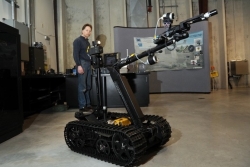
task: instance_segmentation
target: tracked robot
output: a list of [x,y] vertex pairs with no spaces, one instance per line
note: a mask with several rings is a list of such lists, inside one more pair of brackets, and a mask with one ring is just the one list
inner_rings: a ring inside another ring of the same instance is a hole
[[76,152],[82,154],[108,162],[123,166],[130,166],[138,162],[143,156],[146,151],[153,146],[156,147],[166,144],[169,140],[171,136],[171,128],[167,120],[160,116],[154,115],[144,115],[140,108],[136,99],[125,77],[120,75],[119,70],[124,66],[136,61],[141,58],[148,56],[147,63],[151,65],[156,63],[157,59],[154,53],[162,49],[171,45],[175,45],[176,42],[189,37],[188,30],[189,32],[191,24],[205,20],[212,16],[217,14],[217,10],[214,10],[186,20],[177,25],[172,27],[171,24],[174,18],[173,13],[164,14],[160,19],[163,20],[167,30],[156,37],[153,42],[157,45],[156,46],[143,52],[138,55],[134,54],[118,61],[111,66],[106,67],[122,100],[127,111],[127,113],[123,113],[107,112],[106,90],[105,89],[106,85],[105,77],[101,77],[101,71],[100,69],[103,65],[102,58],[103,48],[98,44],[94,42],[90,52],[92,59],[92,64],[97,74],[97,88],[98,104],[94,110],[93,108],[93,113],[88,115],[78,112],[74,113],[77,120],[67,123],[64,131],[64,135],[66,143],[71,150]]

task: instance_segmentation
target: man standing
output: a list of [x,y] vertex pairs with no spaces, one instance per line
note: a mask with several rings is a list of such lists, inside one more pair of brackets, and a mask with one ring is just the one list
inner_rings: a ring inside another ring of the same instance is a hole
[[93,112],[92,110],[90,98],[91,80],[91,57],[89,54],[90,44],[88,40],[88,38],[91,34],[92,29],[92,25],[88,24],[84,24],[82,28],[82,35],[75,39],[73,43],[73,54],[74,60],[76,64],[76,68],[78,75],[78,94],[79,112],[81,112],[86,115],[86,114],[90,114]]

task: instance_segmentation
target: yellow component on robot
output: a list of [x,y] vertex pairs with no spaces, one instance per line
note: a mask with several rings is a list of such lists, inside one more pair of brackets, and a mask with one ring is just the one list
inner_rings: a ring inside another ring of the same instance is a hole
[[135,56],[135,53],[134,53],[129,56],[130,57],[131,57]]
[[119,118],[115,120],[114,121],[114,125],[125,126],[132,124],[131,123],[129,119],[127,118]]

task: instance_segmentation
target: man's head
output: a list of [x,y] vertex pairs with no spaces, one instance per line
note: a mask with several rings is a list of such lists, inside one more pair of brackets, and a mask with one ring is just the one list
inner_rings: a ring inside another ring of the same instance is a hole
[[83,25],[82,30],[82,36],[86,38],[87,38],[91,35],[92,29],[92,25],[88,24],[84,24],[86,25]]

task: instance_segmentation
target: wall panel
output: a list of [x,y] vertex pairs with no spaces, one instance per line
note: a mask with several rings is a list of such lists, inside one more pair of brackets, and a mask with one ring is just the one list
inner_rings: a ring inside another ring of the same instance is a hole
[[[93,25],[93,8],[94,4],[93,1],[85,0],[73,0],[75,1],[69,0],[65,0],[66,12],[66,37],[67,59],[67,68],[73,68],[75,64],[74,62],[73,55],[73,41],[78,37],[81,35],[82,26],[86,23],[89,23]],[[89,40],[92,41],[92,35]]]

